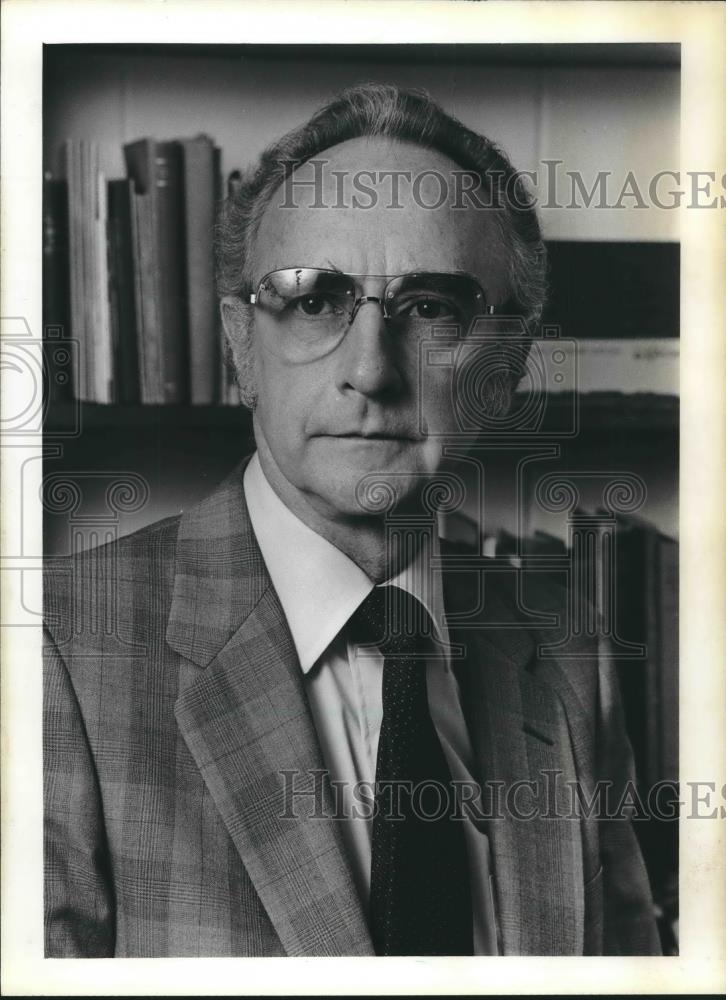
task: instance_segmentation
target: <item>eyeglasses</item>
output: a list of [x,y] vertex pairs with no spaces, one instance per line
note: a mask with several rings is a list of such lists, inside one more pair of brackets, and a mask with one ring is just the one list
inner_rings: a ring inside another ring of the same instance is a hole
[[[474,316],[494,314],[494,307],[486,304],[484,292],[475,278],[464,272],[416,272],[395,276],[350,274],[328,269],[295,267],[271,271],[261,279],[256,293],[243,296],[243,300],[274,316],[278,330],[277,347],[281,354],[291,360],[310,360],[321,357],[333,350],[343,339],[361,307],[367,303],[376,303],[392,328],[401,338],[417,340],[430,334],[434,327],[460,327],[464,334]],[[385,282],[381,296],[358,295],[362,278],[375,278]]]

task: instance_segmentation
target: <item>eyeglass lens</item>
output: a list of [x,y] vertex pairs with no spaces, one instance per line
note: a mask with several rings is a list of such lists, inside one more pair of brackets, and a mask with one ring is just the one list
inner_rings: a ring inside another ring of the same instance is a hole
[[[288,354],[313,356],[332,349],[344,335],[353,319],[355,312],[368,298],[359,296],[354,276],[329,270],[309,268],[291,268],[276,271],[266,276],[261,283],[257,295],[257,304],[275,317],[282,340],[279,346]],[[433,327],[464,324],[483,311],[484,296],[477,282],[467,274],[422,272],[398,276],[377,288],[387,318],[392,321],[398,334],[414,333],[425,336]]]

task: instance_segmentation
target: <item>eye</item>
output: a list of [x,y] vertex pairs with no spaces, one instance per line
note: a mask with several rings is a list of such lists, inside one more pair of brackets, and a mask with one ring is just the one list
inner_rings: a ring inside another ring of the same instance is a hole
[[320,294],[315,294],[311,295],[303,296],[291,302],[291,307],[296,313],[311,317],[315,317],[335,314],[338,310],[335,303],[327,296]]
[[428,321],[443,320],[452,321],[458,319],[460,315],[459,309],[450,300],[429,296],[425,296],[407,304],[401,309],[400,314],[413,319]]

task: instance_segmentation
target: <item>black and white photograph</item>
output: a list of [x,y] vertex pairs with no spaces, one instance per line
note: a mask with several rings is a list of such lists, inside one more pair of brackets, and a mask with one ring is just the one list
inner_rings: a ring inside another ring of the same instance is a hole
[[[32,799],[37,855],[33,917],[37,959],[464,958],[687,958],[694,938],[692,827],[713,880],[724,874],[709,849],[726,812],[724,772],[695,761],[690,726],[721,732],[717,663],[684,648],[684,587],[720,544],[698,535],[693,468],[715,475],[724,438],[716,419],[699,432],[700,461],[684,437],[698,422],[687,405],[701,360],[680,334],[704,300],[684,290],[697,226],[712,227],[726,206],[725,164],[683,156],[693,129],[688,37],[493,39],[484,32],[408,37],[289,35],[279,42],[271,31],[145,39],[119,34],[43,41],[33,177],[42,226],[28,235],[38,264],[36,327],[4,290],[2,375],[26,386],[3,418],[4,491],[16,490],[24,511],[17,534],[4,533],[4,564],[16,572],[4,622],[33,658],[38,797]],[[489,5],[413,3],[388,8],[464,11]],[[385,18],[384,4],[349,5],[352,12]],[[649,992],[632,971],[614,989]],[[711,901],[714,938],[724,907]],[[705,589],[697,601],[724,616]]]

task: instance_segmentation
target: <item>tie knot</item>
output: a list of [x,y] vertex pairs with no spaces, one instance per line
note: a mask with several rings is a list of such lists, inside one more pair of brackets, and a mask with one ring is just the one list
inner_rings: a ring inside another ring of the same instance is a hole
[[421,658],[428,654],[434,635],[432,619],[423,604],[407,591],[393,585],[377,586],[370,592],[349,621],[349,634],[352,640],[361,645],[375,645],[386,657]]

